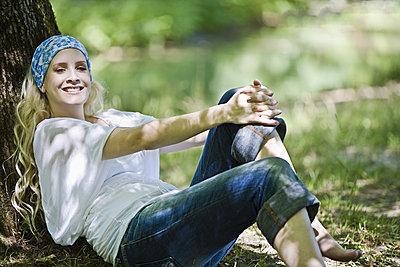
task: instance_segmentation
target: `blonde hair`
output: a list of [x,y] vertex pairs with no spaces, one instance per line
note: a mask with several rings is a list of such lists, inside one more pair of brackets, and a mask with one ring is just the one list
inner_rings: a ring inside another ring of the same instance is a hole
[[[14,192],[11,198],[12,205],[22,217],[24,222],[29,228],[33,235],[36,237],[39,231],[38,226],[43,226],[44,221],[43,210],[41,204],[41,198],[38,173],[33,152],[33,139],[36,126],[45,119],[50,117],[51,112],[48,100],[45,94],[40,91],[34,82],[30,68],[22,84],[21,100],[16,107],[16,122],[14,128],[14,140],[16,148],[12,156],[16,171],[19,178],[16,183]],[[92,116],[99,112],[103,109],[103,95],[105,90],[100,83],[93,81],[88,99],[84,105],[84,109],[85,117]]]

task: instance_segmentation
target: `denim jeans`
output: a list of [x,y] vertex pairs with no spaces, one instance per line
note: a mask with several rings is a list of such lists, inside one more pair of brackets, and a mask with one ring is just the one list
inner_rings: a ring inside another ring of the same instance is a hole
[[[315,196],[308,191],[285,160],[273,157],[247,162],[241,160],[255,159],[254,150],[247,150],[248,146],[261,146],[257,142],[261,142],[276,128],[263,126],[224,124],[210,130],[196,171],[189,187],[177,193],[161,198],[142,209],[131,221],[123,238],[117,258],[126,266],[216,266],[229,251],[240,234],[255,222],[270,244],[272,244],[277,233],[291,216],[306,207],[311,221],[315,218],[320,203]],[[230,90],[222,98],[220,103],[226,102],[236,90]],[[250,138],[255,134],[261,138]],[[241,137],[235,138],[239,132]]]

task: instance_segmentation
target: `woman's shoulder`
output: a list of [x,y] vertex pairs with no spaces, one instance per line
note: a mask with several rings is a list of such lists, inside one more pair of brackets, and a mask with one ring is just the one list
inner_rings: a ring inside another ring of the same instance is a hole
[[[87,148],[95,149],[103,146],[108,137],[115,128],[115,126],[111,127],[78,119],[66,117],[59,117],[55,118],[51,118],[41,121],[36,127],[33,139],[33,146],[35,155],[39,155],[46,153],[46,149],[50,147],[53,152],[55,150],[75,147],[83,150]],[[73,150],[67,149],[69,154]]]
[[55,118],[49,118],[42,121],[37,125],[35,130],[34,137],[34,144],[41,140],[45,140],[52,139],[57,136],[67,136],[74,137],[82,135],[87,135],[88,132],[92,136],[100,135],[104,132],[106,132],[115,127],[109,127],[102,125],[89,122],[84,120],[67,117],[57,117]]
[[140,113],[140,112],[127,111],[123,111],[111,108],[107,110],[97,114],[96,116],[97,116],[104,120],[109,121],[113,124],[115,124],[124,127],[137,126],[137,125],[145,123],[155,119],[154,117]]
[[[63,128],[69,127],[77,125],[84,125],[88,126],[93,125],[100,125],[86,120],[84,120],[68,117],[56,117],[54,118],[49,118],[45,119],[38,123],[36,127],[36,131],[42,130],[44,128],[49,129],[58,128],[62,127]],[[135,116],[139,117],[144,115],[137,112],[126,112],[115,109],[110,108],[110,109],[98,113],[93,117],[99,117],[102,119],[107,119],[107,120],[120,118],[128,115]]]
[[109,117],[118,116],[116,117],[131,116],[138,117],[145,116],[145,115],[139,112],[129,111],[123,111],[112,108],[105,110],[95,115],[105,117]]
[[[93,128],[110,128],[105,125],[94,123],[84,120],[77,119],[68,117],[58,117],[52,118],[45,119],[36,125],[35,134],[36,138],[40,133],[42,133],[48,136],[50,133],[58,134],[64,131],[70,132],[72,129],[76,132],[85,131],[91,131],[96,130]],[[135,127],[148,122],[155,119],[155,118],[151,116],[145,115],[139,112],[123,111],[118,110],[110,108],[110,109],[97,113],[94,117],[98,117],[104,121],[110,126],[131,127]]]
[[84,120],[77,119],[68,117],[57,117],[55,118],[49,118],[45,119],[38,123],[36,127],[36,131],[38,131],[44,128],[58,128],[62,127],[63,128],[70,127],[74,125],[86,125],[90,124],[90,123]]

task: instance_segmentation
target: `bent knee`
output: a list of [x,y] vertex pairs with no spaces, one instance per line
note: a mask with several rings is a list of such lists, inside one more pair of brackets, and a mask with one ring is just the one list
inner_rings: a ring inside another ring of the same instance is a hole
[[287,168],[291,169],[291,167],[289,163],[284,159],[280,157],[267,157],[259,160],[265,163],[263,164],[267,164],[270,168],[282,168],[287,169]]
[[267,171],[267,178],[270,182],[270,184],[275,186],[277,190],[282,187],[286,186],[294,182],[296,183],[300,181],[296,174],[289,163],[286,160],[279,157],[268,157],[260,160],[264,166]]

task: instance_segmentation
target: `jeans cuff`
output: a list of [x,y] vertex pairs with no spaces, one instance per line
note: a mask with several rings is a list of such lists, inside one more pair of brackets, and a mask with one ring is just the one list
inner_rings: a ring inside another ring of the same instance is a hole
[[317,214],[320,204],[319,200],[303,186],[299,183],[294,183],[285,187],[280,190],[264,203],[257,217],[257,224],[260,230],[264,235],[270,244],[273,246],[274,239],[279,231],[290,218],[303,208],[306,208],[311,222],[313,221]]
[[241,164],[249,162],[254,160],[271,133],[276,130],[281,139],[284,140],[286,133],[286,126],[285,121],[281,118],[273,118],[281,123],[277,126],[250,125],[244,126],[238,130],[233,141],[231,149],[231,154],[233,158]]

